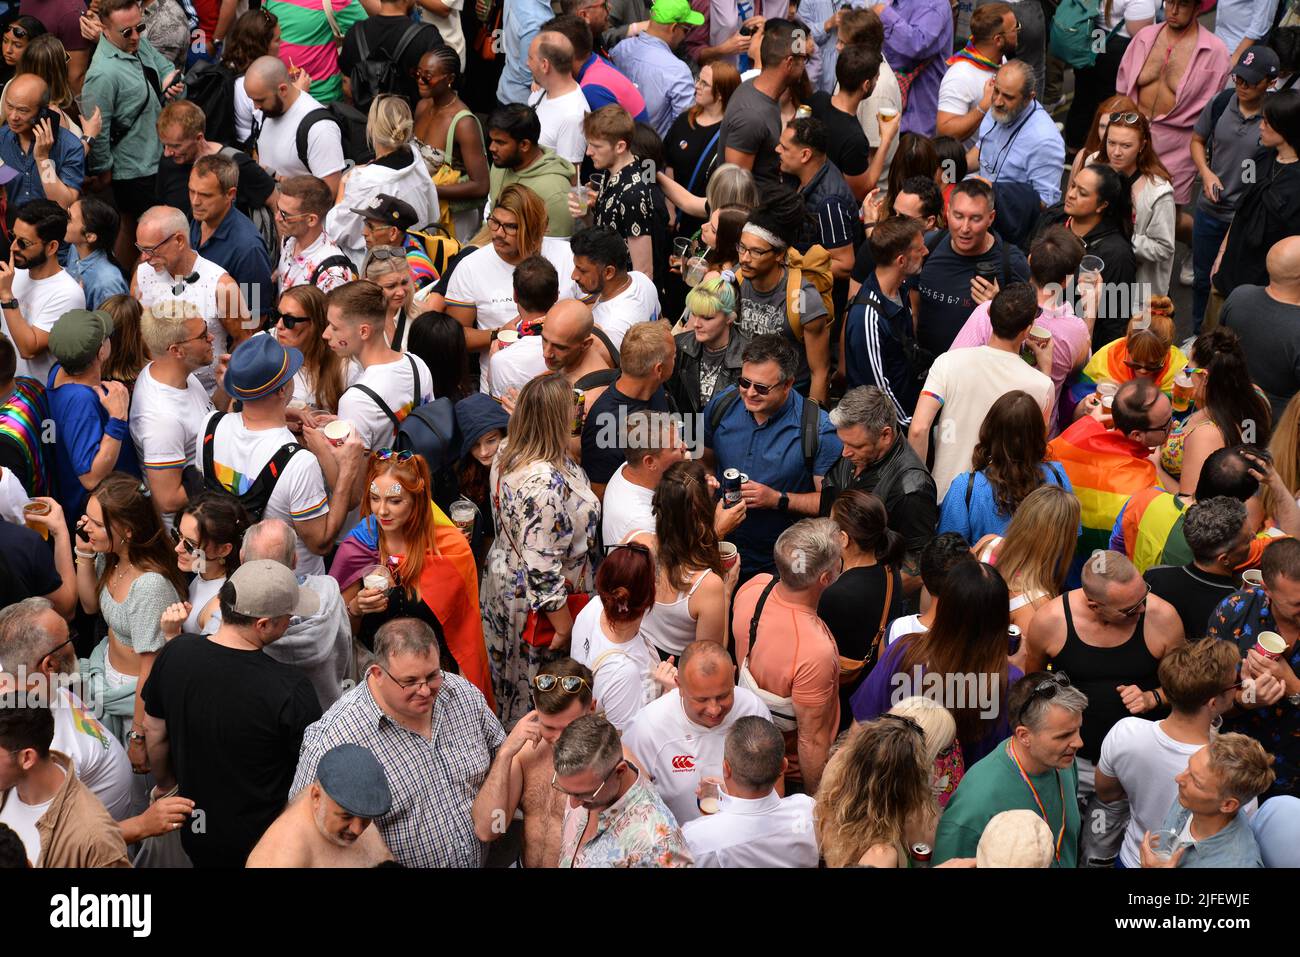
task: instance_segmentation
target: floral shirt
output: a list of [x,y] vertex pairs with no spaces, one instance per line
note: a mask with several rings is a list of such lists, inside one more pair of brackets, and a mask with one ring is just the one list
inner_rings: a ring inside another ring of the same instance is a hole
[[[291,237],[284,240],[280,259],[279,274],[279,284],[281,292],[293,287],[310,284],[312,275],[323,262],[334,257],[345,256],[340,247],[334,243],[323,232],[312,244],[299,252],[297,248],[297,240]],[[358,278],[355,268],[338,263],[321,269],[314,284],[325,294]]]
[[619,801],[599,812],[596,830],[588,844],[578,846],[589,819],[589,811],[583,807],[566,809],[559,866],[563,868],[601,868],[624,867],[648,868],[693,866],[693,859],[673,815],[645,776],[638,770],[638,779]]
[[[1272,705],[1248,709],[1236,715],[1225,718],[1223,730],[1244,733],[1258,740],[1276,759],[1274,766],[1276,780],[1268,795],[1294,793],[1300,781],[1300,710],[1284,697]],[[1235,642],[1244,658],[1261,631],[1278,631],[1267,596],[1262,588],[1248,586],[1223,599],[1211,616],[1206,636]],[[1296,642],[1285,659],[1294,672],[1300,675],[1300,642]]]

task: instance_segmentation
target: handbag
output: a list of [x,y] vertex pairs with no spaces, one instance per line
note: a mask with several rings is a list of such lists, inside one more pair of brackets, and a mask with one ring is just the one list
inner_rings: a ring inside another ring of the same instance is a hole
[[[449,123],[445,147],[442,153],[442,164],[430,174],[436,187],[468,181],[468,174],[457,170],[452,164],[455,129],[460,120],[467,116],[474,116],[471,110],[463,110],[456,113]],[[440,198],[439,223],[450,235],[455,235],[452,215],[467,208],[475,208],[480,204],[480,200],[454,200]]]
[[892,568],[886,565],[884,569],[886,574],[886,591],[880,623],[867,657],[862,660],[858,660],[839,656],[840,667],[839,682],[841,686],[851,684],[862,676],[869,663],[873,666],[879,658],[879,654],[885,635],[889,612],[891,605],[894,580]]

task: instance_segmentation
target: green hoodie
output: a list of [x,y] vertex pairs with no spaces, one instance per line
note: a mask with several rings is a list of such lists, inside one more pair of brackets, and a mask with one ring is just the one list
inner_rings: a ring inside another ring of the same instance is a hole
[[559,156],[550,148],[542,147],[542,156],[531,165],[524,169],[510,170],[493,165],[490,169],[490,198],[492,207],[496,205],[497,198],[504,187],[514,183],[519,183],[535,191],[546,205],[548,216],[548,226],[545,236],[569,238],[574,230],[573,219],[568,208],[568,195],[576,170],[571,162]]

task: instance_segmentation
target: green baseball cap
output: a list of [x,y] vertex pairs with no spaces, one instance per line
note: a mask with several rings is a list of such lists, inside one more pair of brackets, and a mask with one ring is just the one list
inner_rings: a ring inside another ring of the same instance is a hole
[[704,15],[692,9],[688,0],[655,0],[650,13],[650,20],[662,24],[680,24],[696,26],[703,24],[705,20]]
[[109,312],[74,309],[63,314],[55,323],[49,332],[48,351],[67,369],[77,373],[88,367],[104,342],[114,331],[114,320]]

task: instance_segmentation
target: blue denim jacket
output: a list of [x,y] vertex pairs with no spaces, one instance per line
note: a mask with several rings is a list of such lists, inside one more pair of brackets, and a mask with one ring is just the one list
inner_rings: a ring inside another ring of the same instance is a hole
[[82,285],[85,295],[86,307],[93,310],[100,309],[105,301],[115,295],[128,294],[129,289],[121,270],[110,261],[106,252],[99,250],[94,251],[84,259],[79,258],[76,246],[68,244],[68,254],[67,271]]
[[[1263,868],[1263,862],[1257,842],[1249,823],[1242,814],[1238,813],[1231,822],[1218,833],[1206,839],[1197,841],[1186,848],[1179,863],[1179,868]],[[1162,825],[1163,829],[1172,829],[1181,833],[1192,812],[1175,799]]]

